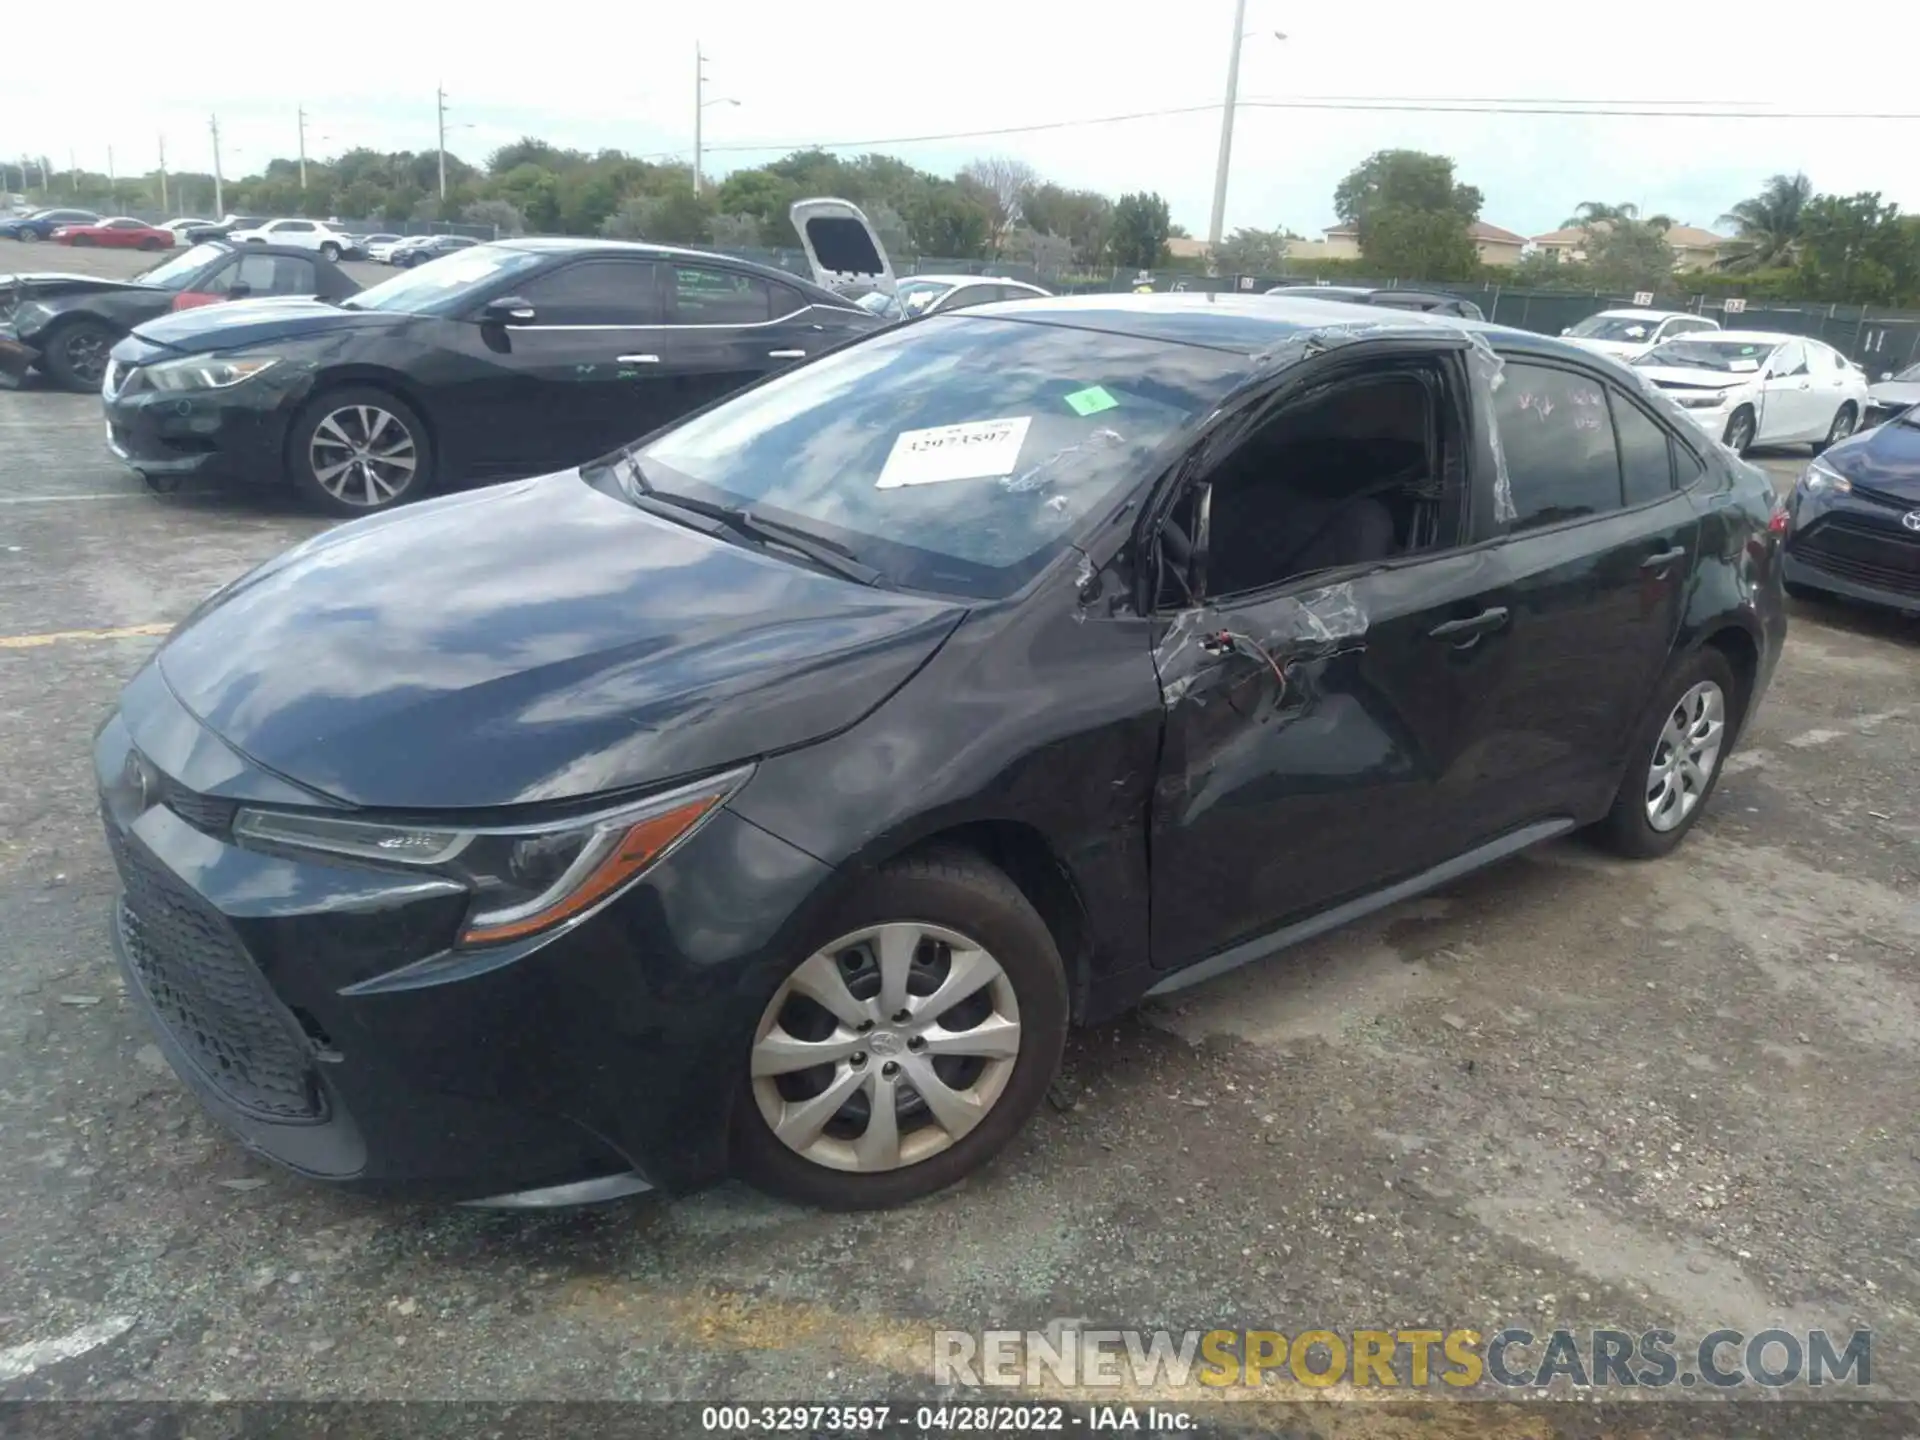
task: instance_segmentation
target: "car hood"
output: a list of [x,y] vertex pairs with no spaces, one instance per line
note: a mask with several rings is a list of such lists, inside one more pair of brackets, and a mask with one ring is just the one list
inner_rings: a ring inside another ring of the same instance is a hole
[[1682,390],[1730,390],[1756,382],[1759,378],[1759,372],[1726,372],[1680,366],[1642,366],[1633,367],[1637,373],[1653,384],[1665,389]]
[[1908,406],[1920,404],[1920,381],[1884,381],[1870,386],[1869,396],[1875,404],[1883,406]]
[[598,490],[576,471],[449,497],[346,525],[299,546],[210,598],[159,651],[157,664],[176,697],[222,740],[272,772],[351,805],[403,810],[480,808],[567,799],[652,784],[804,744],[854,724],[887,698],[933,654],[966,613],[950,601],[870,588],[664,520]]
[[38,301],[62,296],[130,290],[140,291],[151,288],[130,280],[117,280],[73,274],[47,272],[0,275],[0,314],[9,311],[19,302],[29,299]]
[[1651,347],[1643,342],[1601,340],[1568,336],[1567,341],[1591,352],[1615,356],[1633,356],[1645,351]]
[[1920,427],[1896,419],[1863,432],[1825,451],[1821,459],[1860,488],[1899,500],[1920,502]]
[[226,350],[287,339],[316,337],[347,330],[389,327],[414,318],[405,314],[345,309],[309,298],[248,299],[172,313],[136,327],[125,359],[142,364],[157,350],[197,353]]

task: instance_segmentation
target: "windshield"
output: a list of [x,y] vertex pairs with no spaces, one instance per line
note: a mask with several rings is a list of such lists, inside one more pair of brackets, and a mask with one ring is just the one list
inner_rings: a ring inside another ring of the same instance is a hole
[[1248,368],[1248,361],[1214,350],[1053,326],[971,317],[943,317],[883,332],[755,388],[669,431],[638,452],[645,475],[659,489],[742,506],[839,542],[900,587],[990,598],[1014,592],[1064,549],[1079,523],[1151,472],[1164,446],[1194,419],[1210,410]]
[[1650,367],[1667,366],[1711,370],[1730,373],[1752,373],[1760,370],[1776,346],[1746,341],[1686,338],[1664,342],[1640,358],[1639,363]]
[[1920,383],[1920,364],[1916,364],[1894,374],[1892,378],[1895,382],[1910,383]]
[[1660,324],[1660,320],[1641,317],[1627,317],[1594,315],[1576,324],[1567,331],[1569,337],[1618,342],[1638,342],[1650,339]]
[[955,287],[951,282],[907,279],[896,286],[896,296],[899,305],[907,315],[917,315],[923,313],[937,301],[952,291]]
[[855,303],[870,313],[889,318],[897,318],[900,313],[899,303],[893,297],[881,291],[872,291],[856,299]]
[[134,277],[142,285],[171,290],[181,290],[190,278],[218,257],[231,253],[226,247],[204,243],[195,246],[140,273]]
[[479,246],[460,250],[411,269],[340,302],[344,308],[420,314],[449,314],[466,307],[478,291],[545,265],[549,258],[541,253],[498,246]]

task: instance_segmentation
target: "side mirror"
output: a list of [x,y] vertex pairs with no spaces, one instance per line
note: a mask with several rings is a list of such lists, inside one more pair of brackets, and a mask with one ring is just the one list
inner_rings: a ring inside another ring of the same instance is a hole
[[537,312],[530,302],[520,296],[508,296],[493,300],[484,307],[481,318],[484,323],[503,325],[529,325],[537,318]]
[[1563,337],[1571,335],[1571,327],[1564,327],[1559,333]]
[[246,298],[252,294],[252,288],[250,283],[243,280],[234,280],[227,287],[227,299],[232,300]]
[[1879,379],[1882,381],[1889,381],[1893,379],[1893,372],[1889,370],[1881,372]]

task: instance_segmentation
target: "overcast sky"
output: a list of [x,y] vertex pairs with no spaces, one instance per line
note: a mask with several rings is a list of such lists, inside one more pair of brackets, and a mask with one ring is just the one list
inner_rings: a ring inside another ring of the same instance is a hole
[[[762,162],[806,144],[974,130],[1220,102],[1233,0],[1187,0],[1176,6],[985,0],[934,7],[846,7],[754,0],[598,5],[572,0],[506,7],[265,4],[220,12],[94,0],[78,10],[25,4],[0,31],[0,159],[26,151],[104,171],[110,144],[120,174],[151,168],[163,133],[171,169],[210,169],[209,111],[220,114],[226,175],[246,174],[295,149],[295,106],[307,107],[310,157],[354,146],[432,149],[436,81],[447,87],[450,150],[472,160],[525,133],[566,145],[685,157],[691,152],[695,42],[708,51],[709,97],[740,100],[706,110],[709,173]],[[1789,27],[1742,23],[1763,10],[1631,0],[1565,6],[1248,0],[1241,98],[1381,97],[1723,102],[1798,111],[1917,112],[1908,59],[1920,46],[1920,4],[1897,0],[1851,15],[1844,33],[1821,40],[1816,10],[1775,11]],[[1341,176],[1374,149],[1399,145],[1447,153],[1486,197],[1483,218],[1529,234],[1556,226],[1581,200],[1626,201],[1705,227],[1774,172],[1805,170],[1822,191],[1874,190],[1920,211],[1920,121],[1620,118],[1246,109],[1237,122],[1226,226],[1286,226],[1310,236],[1332,221],[1331,192]],[[1060,183],[1103,190],[1158,189],[1177,222],[1205,234],[1219,128],[1217,112],[988,138],[874,146],[943,174],[978,154],[1013,154]],[[853,18],[918,13],[929,18],[883,33]]]

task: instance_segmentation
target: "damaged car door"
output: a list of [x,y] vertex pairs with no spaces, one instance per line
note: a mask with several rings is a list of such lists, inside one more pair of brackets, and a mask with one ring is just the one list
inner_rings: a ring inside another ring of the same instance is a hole
[[1472,746],[1507,616],[1488,600],[1484,552],[1470,546],[1475,483],[1490,484],[1475,457],[1474,388],[1464,336],[1351,347],[1300,369],[1309,372],[1196,466],[1166,512],[1176,540],[1196,557],[1171,598],[1163,590],[1156,653],[1165,704],[1165,736],[1151,819],[1153,961],[1186,984],[1240,963],[1291,922],[1423,871],[1470,848],[1478,837],[1459,821],[1462,764]]

